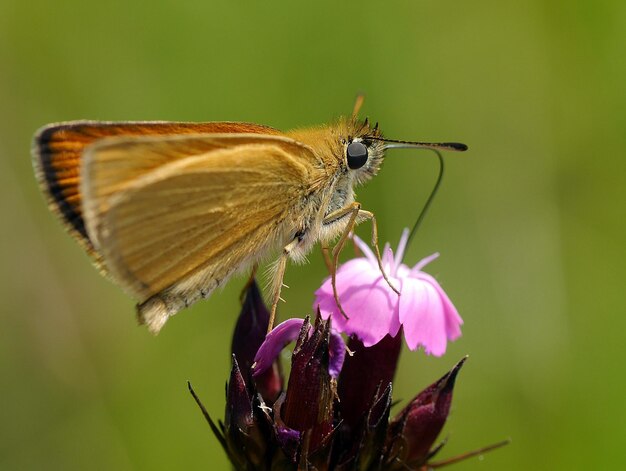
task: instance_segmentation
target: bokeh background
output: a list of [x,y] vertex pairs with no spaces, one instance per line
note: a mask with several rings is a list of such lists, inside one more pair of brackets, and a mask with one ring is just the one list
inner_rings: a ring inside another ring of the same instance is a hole
[[[452,412],[444,433],[450,438],[441,458],[509,437],[514,441],[506,448],[456,466],[456,470],[619,469],[626,467],[626,311],[624,302],[626,221],[626,1],[578,0],[338,2],[144,1],[0,0],[0,469],[50,469],[228,469],[225,457],[186,390],[186,380],[191,380],[214,418],[222,417],[230,335],[236,316],[242,279],[232,281],[222,292],[173,319],[156,339],[135,324],[133,302],[101,277],[47,209],[32,174],[29,152],[32,133],[44,123],[83,118],[110,120],[154,119],[251,121],[284,128],[323,123],[351,111],[356,92],[367,93],[363,114],[379,122],[388,137],[429,140],[457,140],[470,144],[470,153],[448,156],[445,184],[405,260],[411,263],[437,250],[443,256],[428,268],[442,283],[465,319],[464,334],[441,359],[404,351],[396,383],[395,398],[407,400],[466,354],[471,356],[457,383]],[[394,151],[377,178],[359,192],[360,200],[379,217],[381,239],[396,244],[402,228],[411,225],[435,179],[435,160],[426,152]],[[326,273],[316,250],[309,265],[289,268],[282,317],[309,314],[313,293]]]

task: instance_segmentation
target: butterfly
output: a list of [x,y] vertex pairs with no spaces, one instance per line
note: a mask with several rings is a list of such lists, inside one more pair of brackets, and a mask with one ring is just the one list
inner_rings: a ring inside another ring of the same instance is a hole
[[468,147],[458,143],[433,144],[385,139],[377,126],[356,118],[361,101],[357,100],[354,113],[330,124],[283,132],[268,126],[239,122],[121,122],[75,121],[46,125],[35,134],[32,151],[35,174],[51,210],[89,255],[97,268],[137,301],[138,320],[156,334],[175,313],[207,296],[237,273],[246,272],[277,253],[270,284],[272,327],[288,259],[301,262],[318,241],[328,255],[330,243],[339,238],[328,260],[332,270],[354,225],[368,219],[373,221],[373,244],[380,261],[374,215],[355,201],[354,187],[371,179],[379,171],[387,148],[400,147],[464,150]]

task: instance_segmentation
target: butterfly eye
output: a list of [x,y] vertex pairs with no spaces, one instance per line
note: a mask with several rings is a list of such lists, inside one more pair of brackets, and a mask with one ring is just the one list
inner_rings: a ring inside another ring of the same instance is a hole
[[368,150],[366,145],[358,141],[354,141],[349,144],[346,151],[347,158],[347,162],[350,169],[357,169],[362,167],[367,162],[368,156]]

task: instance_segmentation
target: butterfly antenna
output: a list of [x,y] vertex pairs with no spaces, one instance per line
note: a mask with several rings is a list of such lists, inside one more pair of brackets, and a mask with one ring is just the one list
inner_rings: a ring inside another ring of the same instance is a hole
[[407,242],[407,248],[411,243],[411,242],[422,223],[425,217],[427,212],[433,201],[440,187],[444,174],[444,169],[445,169],[443,157],[440,151],[435,149],[431,149],[437,156],[439,164],[439,170],[437,179],[434,186],[429,195],[410,232]]
[[439,172],[436,182],[417,219],[410,232],[407,242],[407,247],[411,242],[420,226],[434,198],[438,191],[442,181],[444,173],[444,162],[443,157],[440,151],[443,150],[458,151],[462,152],[467,150],[468,146],[464,144],[456,142],[429,143],[425,142],[396,140],[379,137],[370,137],[370,139],[384,141],[384,149],[417,149],[427,149],[433,151],[437,156],[439,164]]
[[361,108],[363,104],[365,96],[363,93],[359,93],[356,98],[355,103],[353,108],[352,117],[354,119],[356,119]]

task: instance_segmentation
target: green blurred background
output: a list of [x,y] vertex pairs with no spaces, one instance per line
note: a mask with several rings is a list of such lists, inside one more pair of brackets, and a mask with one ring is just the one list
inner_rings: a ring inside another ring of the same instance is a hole
[[[367,92],[363,114],[379,122],[388,137],[429,140],[457,140],[470,144],[470,153],[447,156],[448,170],[442,191],[406,259],[410,264],[437,250],[443,255],[427,269],[437,276],[465,318],[464,334],[441,359],[404,351],[394,397],[406,400],[443,373],[465,353],[471,356],[458,382],[442,458],[511,436],[509,447],[459,465],[455,469],[624,469],[626,465],[625,307],[624,302],[626,219],[626,1],[581,0],[338,2],[147,1],[143,2],[32,1],[0,0],[0,207],[2,218],[0,254],[0,469],[227,469],[226,459],[185,388],[191,379],[214,418],[222,417],[224,384],[228,374],[230,333],[235,322],[242,279],[234,280],[222,292],[173,319],[156,339],[135,324],[133,302],[101,277],[45,205],[33,177],[29,153],[31,134],[44,123],[76,119],[241,120],[288,128],[324,122],[351,111],[356,92]],[[396,244],[402,227],[412,224],[435,178],[435,161],[427,152],[391,152],[380,175],[359,193],[360,200],[379,217],[381,239]],[[326,274],[317,250],[307,266],[289,268],[282,317],[309,314],[313,291]]]

